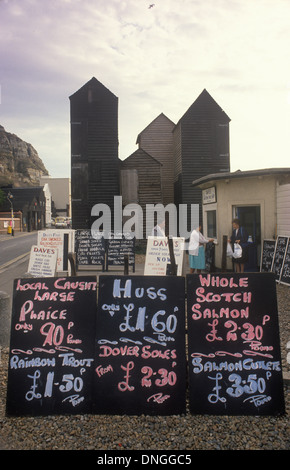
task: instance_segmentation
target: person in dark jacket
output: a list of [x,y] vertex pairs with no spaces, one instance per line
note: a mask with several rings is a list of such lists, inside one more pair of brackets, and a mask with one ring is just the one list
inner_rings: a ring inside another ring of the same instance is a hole
[[229,241],[232,246],[233,251],[234,249],[234,244],[237,243],[242,247],[242,258],[233,258],[234,267],[236,272],[244,273],[244,266],[248,259],[248,249],[247,245],[248,239],[248,233],[244,228],[240,226],[240,221],[236,217],[232,222],[233,231]]

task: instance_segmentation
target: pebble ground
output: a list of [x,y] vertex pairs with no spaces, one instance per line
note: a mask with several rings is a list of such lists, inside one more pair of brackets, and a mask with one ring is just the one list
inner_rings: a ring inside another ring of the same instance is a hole
[[[290,434],[289,421],[290,409],[289,384],[288,380],[284,380],[284,390],[286,406],[286,414],[278,417],[245,416],[223,416],[191,415],[188,410],[183,416],[113,416],[87,415],[65,416],[29,417],[9,417],[5,416],[8,359],[8,350],[2,348],[0,362],[0,450],[144,450],[155,450],[182,451],[191,450],[290,450]],[[278,285],[277,289],[283,374],[287,377],[290,372],[290,366],[287,362],[287,344],[290,340],[290,286]]]

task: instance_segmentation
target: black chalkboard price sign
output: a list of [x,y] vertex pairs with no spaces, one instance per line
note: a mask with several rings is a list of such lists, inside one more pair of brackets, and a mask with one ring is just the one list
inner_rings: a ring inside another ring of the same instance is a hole
[[285,253],[287,247],[288,237],[284,236],[278,236],[276,242],[275,250],[273,258],[273,261],[271,271],[274,273],[276,281],[280,281],[281,272],[284,260]]
[[275,276],[271,273],[221,274],[213,274],[187,275],[188,354],[189,358],[189,391],[190,409],[193,414],[234,415],[277,415],[285,413],[276,294]]
[[86,277],[19,279],[15,280],[14,285],[7,395],[7,415],[28,415],[73,414],[86,413],[91,412],[93,372],[97,283],[95,277]]
[[129,267],[130,265],[135,273],[135,238],[131,233],[125,234],[120,234],[116,233],[111,237],[107,240],[107,254],[106,269],[108,270],[110,266],[119,267],[123,267],[124,265],[126,254],[128,257]]
[[105,271],[106,249],[106,242],[104,236],[100,233],[95,233],[93,237],[91,230],[75,230],[75,243],[76,259],[76,263],[78,267],[83,266],[95,266],[93,267],[101,266],[102,270]]
[[172,276],[108,276],[99,277],[99,294],[98,298],[96,352],[94,382],[94,397],[93,412],[100,414],[131,414],[167,415],[185,413],[186,368],[185,347],[185,279]]
[[263,272],[271,272],[272,265],[273,261],[273,258],[275,250],[276,240],[272,239],[265,239],[263,240],[261,256],[260,271]]
[[281,283],[284,284],[290,285],[290,237],[288,240],[287,248],[286,248],[284,260],[280,280]]
[[211,272],[215,270],[214,264],[215,262],[215,246],[213,242],[210,242],[205,245],[205,262],[206,266],[205,267],[206,271],[207,271]]

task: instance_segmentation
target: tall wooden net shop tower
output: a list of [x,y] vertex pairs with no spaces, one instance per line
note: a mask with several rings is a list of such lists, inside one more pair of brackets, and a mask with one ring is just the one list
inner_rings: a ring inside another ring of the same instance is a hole
[[71,174],[72,208],[72,229],[87,229],[91,228],[93,220],[91,216],[91,210],[94,205],[101,203],[109,206],[113,216],[114,202],[114,196],[119,194],[119,171],[118,148],[118,98],[94,77],[70,97],[71,145]]

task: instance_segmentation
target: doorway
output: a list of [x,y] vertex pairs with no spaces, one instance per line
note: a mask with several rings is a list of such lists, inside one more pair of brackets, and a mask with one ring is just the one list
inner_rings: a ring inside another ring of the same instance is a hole
[[235,206],[234,209],[234,217],[237,217],[240,221],[241,226],[244,227],[247,232],[251,238],[252,242],[249,247],[249,257],[248,261],[245,265],[245,271],[257,271],[260,264],[261,240],[261,214],[260,206]]

